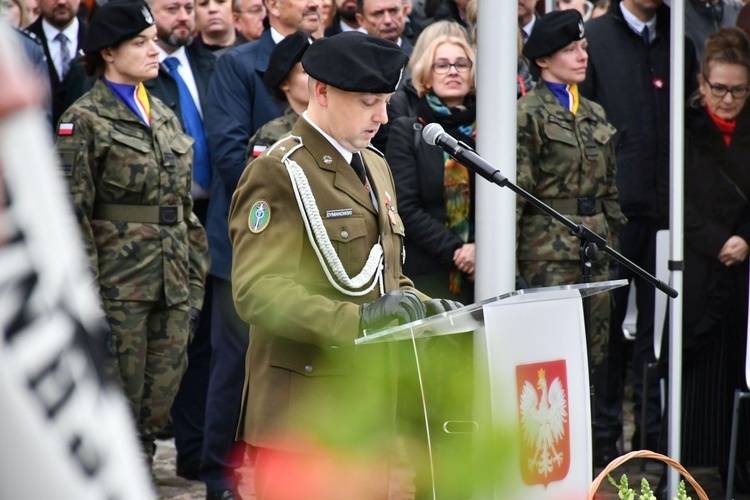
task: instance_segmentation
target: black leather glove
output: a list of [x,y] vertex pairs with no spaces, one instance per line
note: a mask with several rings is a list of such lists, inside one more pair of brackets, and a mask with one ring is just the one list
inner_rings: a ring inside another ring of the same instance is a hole
[[530,287],[526,281],[522,276],[518,275],[516,275],[515,280],[515,289],[518,290],[526,289],[530,288]]
[[461,308],[464,305],[459,302],[448,299],[433,298],[424,302],[427,317]]
[[395,290],[387,293],[378,299],[372,302],[360,305],[360,332],[367,330],[382,329],[397,319],[400,326],[401,325],[424,318],[425,316],[425,307],[417,295],[409,291],[399,290]]
[[190,323],[189,338],[189,342],[192,342],[194,338],[197,331],[198,326],[201,312],[199,309],[191,307],[190,310]]

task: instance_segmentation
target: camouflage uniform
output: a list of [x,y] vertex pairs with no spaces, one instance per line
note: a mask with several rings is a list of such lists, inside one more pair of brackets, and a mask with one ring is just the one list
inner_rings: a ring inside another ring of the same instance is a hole
[[190,308],[200,308],[203,300],[203,287],[209,261],[205,232],[192,211],[191,185],[192,139],[183,133],[177,118],[160,100],[151,98],[151,129],[147,126],[100,81],[63,114],[61,123],[73,125],[72,135],[58,136],[57,146],[88,255],[112,334],[118,374],[134,414],[146,454],[153,445],[154,433],[164,425],[186,363],[185,353],[189,334]]
[[[617,248],[617,233],[627,221],[620,209],[615,181],[615,158],[612,141],[615,130],[607,121],[603,109],[598,105],[581,97],[576,115],[564,107],[541,80],[539,85],[518,101],[517,162],[517,184],[576,223],[581,223],[607,239],[611,246]],[[519,196],[517,200],[517,260],[518,272],[531,287],[578,283],[582,281],[581,262],[579,256],[580,240],[569,233],[567,228],[547,215],[541,213]],[[594,367],[603,361],[608,339],[610,300],[609,294],[598,294],[591,299],[591,362]],[[592,281],[600,281],[609,279],[609,260],[603,257],[593,263]]]
[[272,120],[261,126],[251,138],[248,143],[246,158],[248,163],[262,154],[265,150],[291,131],[299,116],[290,106],[283,115]]

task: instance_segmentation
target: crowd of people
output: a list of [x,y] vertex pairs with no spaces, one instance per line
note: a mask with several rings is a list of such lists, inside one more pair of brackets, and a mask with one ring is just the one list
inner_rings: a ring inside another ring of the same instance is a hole
[[[389,376],[374,379],[361,368],[399,363],[388,349],[355,352],[352,341],[366,330],[426,317],[474,302],[476,180],[472,171],[420,137],[423,126],[434,122],[471,147],[475,144],[477,105],[477,0],[4,0],[2,10],[47,89],[47,114],[106,323],[106,366],[130,404],[146,464],[152,460],[156,436],[166,429],[175,436],[178,476],[205,482],[208,499],[238,499],[249,481],[259,498],[275,498],[283,484],[277,466],[304,470],[321,457],[318,447],[299,433],[309,427],[324,435],[343,430],[366,390],[379,409],[396,406]],[[538,0],[518,0],[517,183],[561,213],[595,231],[629,259],[654,274],[656,232],[669,226],[670,10],[665,0],[558,1],[554,12],[543,14]],[[684,464],[717,467],[726,476],[733,391],[744,387],[750,209],[750,178],[745,172],[750,69],[749,12],[738,0],[686,1],[685,106]],[[589,359],[595,385],[593,409],[594,465],[603,466],[622,453],[622,408],[626,368],[632,367],[636,429],[631,447],[667,451],[657,377],[643,377],[654,361],[654,313],[654,290],[648,283],[605,257],[589,262],[591,280],[626,279],[630,286],[591,299]],[[537,287],[581,282],[584,278],[578,241],[547,215],[519,198],[517,206],[516,286]],[[631,364],[626,357],[622,329],[632,285],[638,312]],[[741,432],[736,489],[750,489],[745,465],[750,455],[750,425]],[[367,421],[372,436],[393,435],[393,410]],[[385,498],[388,470],[372,480],[362,498]],[[368,449],[377,457],[394,453],[393,442],[385,438]],[[241,474],[250,463],[257,475],[251,480]]]

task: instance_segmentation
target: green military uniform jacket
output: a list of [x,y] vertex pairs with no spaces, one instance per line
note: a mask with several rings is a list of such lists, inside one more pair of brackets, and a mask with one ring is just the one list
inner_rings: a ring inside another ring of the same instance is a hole
[[299,116],[291,107],[287,107],[283,115],[272,120],[261,126],[249,140],[246,155],[248,162],[261,155],[265,150],[291,131]]
[[[174,113],[157,99],[150,97],[151,127],[147,126],[123,103],[117,98],[102,80],[98,80],[90,92],[86,93],[63,114],[60,123],[72,125],[72,134],[57,137],[57,145],[90,262],[102,299],[133,301],[165,301],[169,306],[189,301],[191,307],[200,308],[209,261],[207,242],[203,228],[192,210],[191,186],[192,174],[192,139],[184,133]],[[159,222],[160,207],[168,207],[164,214],[166,225]],[[112,214],[112,206],[128,206],[115,209],[120,213]],[[157,220],[140,222],[155,216]]]
[[[281,434],[286,439],[296,427],[308,431],[313,422],[322,420],[346,426],[353,406],[366,400],[379,409],[369,413],[367,418],[381,418],[379,411],[389,412],[374,403],[381,395],[383,404],[392,409],[393,394],[380,393],[373,385],[362,385],[353,393],[347,393],[346,382],[356,380],[355,374],[374,367],[364,360],[391,371],[392,354],[386,344],[372,345],[354,349],[354,341],[359,335],[359,304],[377,299],[380,295],[378,287],[362,296],[351,296],[336,290],[329,280],[308,236],[287,169],[282,160],[286,155],[303,169],[328,236],[349,277],[357,276],[373,247],[379,241],[385,251],[382,271],[384,290],[413,289],[412,282],[402,274],[404,227],[398,213],[393,179],[382,153],[369,148],[361,152],[377,203],[377,208],[353,169],[327,139],[302,116],[297,122],[290,136],[279,141],[246,168],[233,195],[229,218],[230,237],[233,247],[232,283],[235,306],[240,317],[251,325],[252,337],[248,353],[239,438],[254,445],[295,449],[295,442],[271,442]],[[261,223],[257,211],[262,204],[267,211]],[[331,413],[320,417],[321,408]]]
[[[617,234],[627,221],[620,208],[615,178],[616,163],[612,140],[615,130],[607,121],[603,109],[597,104],[581,97],[576,115],[564,107],[541,79],[539,85],[518,101],[517,156],[517,185],[544,201],[577,224],[582,223],[605,238],[616,249],[618,245]],[[541,214],[518,195],[517,200],[517,259],[545,261],[579,260],[580,241],[570,234],[567,228],[547,215]],[[596,213],[580,215],[579,200],[586,197],[589,206]]]

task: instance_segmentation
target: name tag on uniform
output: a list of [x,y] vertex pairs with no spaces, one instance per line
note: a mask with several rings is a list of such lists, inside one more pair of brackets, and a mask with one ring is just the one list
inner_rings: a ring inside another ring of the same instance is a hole
[[351,217],[353,214],[353,209],[349,208],[348,209],[344,209],[330,210],[326,212],[326,218],[338,218]]

